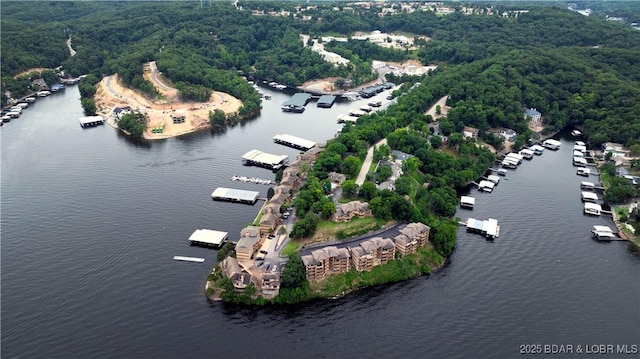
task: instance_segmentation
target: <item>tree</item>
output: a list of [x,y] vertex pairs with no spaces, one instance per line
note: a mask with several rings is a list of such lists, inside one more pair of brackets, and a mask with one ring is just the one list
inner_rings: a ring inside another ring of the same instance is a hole
[[412,179],[406,176],[402,176],[396,180],[395,185],[395,191],[400,195],[406,195],[410,194],[412,186],[411,185],[413,181],[412,180]]
[[435,149],[437,149],[441,147],[442,145],[442,138],[439,136],[431,136],[430,141],[431,146]]
[[353,196],[357,195],[358,191],[358,187],[355,182],[354,180],[347,180],[342,183],[341,188],[342,186],[342,193],[346,196]]
[[355,178],[358,174],[359,171],[362,164],[361,160],[357,157],[350,155],[345,158],[345,159],[342,165],[342,172],[350,178]]
[[379,166],[376,173],[377,173],[377,178],[379,182],[383,182],[389,179],[392,175],[392,170],[390,166],[386,165],[383,165]]
[[436,110],[435,108],[436,114],[440,115],[441,113],[441,107],[440,105],[436,105]]
[[359,195],[363,197],[367,200],[371,199],[377,194],[378,190],[375,184],[371,182],[365,182],[361,187],[359,193]]
[[322,213],[323,217],[328,219],[329,218],[335,213],[336,207],[334,202],[332,201],[326,201],[322,206]]
[[290,256],[282,273],[281,284],[283,288],[296,288],[304,286],[307,281],[306,276],[306,272],[304,264],[299,254],[296,253]]
[[225,112],[219,109],[215,109],[214,111],[210,111],[209,114],[209,121],[212,126],[215,126],[220,127],[224,125],[226,120],[226,116]]
[[270,187],[269,187],[267,191],[267,199],[269,200],[273,197],[275,193],[274,188]]

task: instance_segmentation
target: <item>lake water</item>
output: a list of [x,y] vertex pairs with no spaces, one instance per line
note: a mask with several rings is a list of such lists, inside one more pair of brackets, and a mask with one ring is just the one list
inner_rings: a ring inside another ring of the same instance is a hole
[[[77,122],[82,113],[76,86],[40,100],[1,130],[1,202],[2,358],[81,357],[108,358],[218,358],[372,358],[424,357],[441,358],[510,358],[519,356],[521,344],[563,345],[640,344],[640,255],[624,242],[600,243],[589,236],[592,224],[612,225],[609,218],[583,216],[578,177],[570,162],[571,144],[565,141],[560,151],[547,151],[508,174],[490,195],[471,190],[477,200],[475,209],[458,211],[459,218],[498,218],[502,234],[493,242],[460,229],[456,250],[448,265],[437,273],[398,284],[367,289],[338,300],[319,301],[286,308],[241,308],[208,302],[204,294],[205,280],[215,262],[215,250],[189,246],[187,239],[196,228],[228,231],[232,240],[256,215],[260,207],[212,201],[209,194],[218,186],[265,191],[269,187],[229,181],[232,174],[273,179],[271,171],[241,165],[240,156],[253,148],[293,158],[298,151],[273,143],[273,135],[286,133],[321,142],[336,135],[336,116],[367,102],[341,103],[322,110],[311,103],[304,114],[283,114],[278,107],[289,95],[267,90],[274,98],[265,102],[261,117],[218,133],[207,131],[183,137],[148,143],[131,140],[107,125],[83,130]],[[174,254],[207,258],[203,264],[172,261]]]

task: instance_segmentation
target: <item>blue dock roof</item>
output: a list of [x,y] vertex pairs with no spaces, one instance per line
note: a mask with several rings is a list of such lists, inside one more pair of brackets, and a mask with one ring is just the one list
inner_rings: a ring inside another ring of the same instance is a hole
[[302,107],[306,105],[310,99],[311,98],[311,94],[305,93],[295,93],[289,100],[284,102],[282,106],[297,106]]

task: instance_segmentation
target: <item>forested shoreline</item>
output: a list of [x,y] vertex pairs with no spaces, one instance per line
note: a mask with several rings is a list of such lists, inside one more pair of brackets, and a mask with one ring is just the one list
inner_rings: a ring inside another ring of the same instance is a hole
[[[315,229],[314,223],[331,212],[323,206],[328,172],[343,172],[351,182],[369,146],[386,137],[389,147],[413,155],[394,190],[379,190],[370,180],[360,187],[349,186],[349,195],[369,202],[375,217],[381,220],[418,221],[433,227],[431,239],[435,250],[445,258],[453,252],[457,224],[454,220],[458,193],[471,181],[480,177],[492,164],[495,156],[474,139],[465,139],[459,134],[466,125],[479,129],[479,138],[499,148],[502,142],[489,131],[507,127],[519,133],[514,148],[520,148],[537,135],[529,129],[522,110],[534,107],[543,114],[547,132],[569,128],[582,128],[591,147],[613,140],[629,147],[640,145],[640,32],[620,24],[593,19],[561,8],[531,6],[528,12],[515,16],[450,14],[442,17],[428,10],[379,17],[375,9],[354,8],[345,12],[343,3],[315,4],[301,16],[293,16],[302,6],[286,2],[239,2],[240,10],[230,3],[168,2],[95,2],[46,2],[35,8],[25,2],[9,2],[2,5],[2,91],[23,92],[24,80],[13,79],[13,75],[33,67],[54,67],[60,65],[72,75],[90,74],[79,84],[84,101],[94,95],[96,82],[104,75],[118,73],[125,84],[154,96],[152,86],[142,76],[142,63],[156,60],[158,69],[184,93],[197,99],[210,90],[226,92],[243,101],[242,116],[260,111],[260,97],[242,76],[249,76],[296,86],[310,80],[329,77],[352,80],[355,86],[372,74],[371,64],[373,60],[392,61],[417,60],[424,64],[438,64],[437,72],[414,79],[393,77],[410,82],[397,91],[398,103],[378,113],[362,116],[354,127],[348,123],[316,161],[295,203],[300,220],[295,234],[307,235]],[[415,37],[416,50],[384,50],[369,42],[351,41],[324,45],[350,60],[350,65],[332,65],[303,44],[298,35],[307,34],[316,39],[326,35],[349,36],[356,32],[376,31],[405,33]],[[447,142],[429,132],[433,119],[424,112],[442,96],[448,96],[449,114],[438,122],[441,134],[449,138]],[[289,15],[252,15],[251,10],[290,11]],[[71,58],[63,41],[71,36],[77,54]],[[518,3],[511,9],[520,9],[525,5]],[[301,290],[290,288],[298,297]]]

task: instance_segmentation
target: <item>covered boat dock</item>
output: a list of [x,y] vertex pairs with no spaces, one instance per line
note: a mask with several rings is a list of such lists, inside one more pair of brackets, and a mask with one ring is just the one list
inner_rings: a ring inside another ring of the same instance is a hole
[[473,232],[480,233],[484,235],[489,239],[493,239],[498,237],[499,235],[500,228],[496,219],[478,220],[473,218],[469,218],[466,223],[467,229],[468,231]]
[[104,124],[105,121],[103,117],[99,116],[87,116],[83,117],[80,117],[79,120],[81,127],[85,128],[86,127],[91,127],[100,125]]
[[259,150],[254,149],[246,153],[242,156],[242,160],[244,165],[253,165],[268,168],[276,171],[287,164],[288,156],[284,155],[275,155],[263,152]]
[[205,229],[198,229],[192,233],[188,240],[189,240],[191,244],[205,245],[206,246],[221,247],[228,238],[228,232],[224,232],[220,231]]
[[295,93],[289,100],[284,102],[281,107],[283,111],[288,112],[295,112],[299,113],[304,112],[306,104],[311,100],[311,94],[305,93]]
[[332,95],[323,95],[318,99],[317,106],[317,107],[326,108],[331,108],[336,100],[336,96]]
[[473,209],[473,208],[475,204],[475,199],[474,197],[466,196],[461,196],[460,201],[460,206],[464,208],[468,208]]
[[291,135],[285,134],[273,136],[274,142],[298,149],[307,150],[317,145],[314,141],[305,139]]
[[259,196],[259,192],[255,191],[250,191],[218,187],[212,192],[211,196],[213,200],[224,201],[237,202],[242,203],[253,204],[257,201]]

